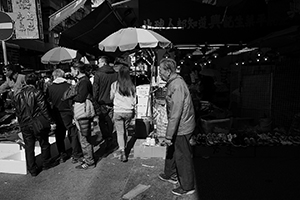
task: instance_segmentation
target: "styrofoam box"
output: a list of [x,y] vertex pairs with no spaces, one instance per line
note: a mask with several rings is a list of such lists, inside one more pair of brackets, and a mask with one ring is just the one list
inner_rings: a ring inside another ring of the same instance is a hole
[[143,142],[147,141],[143,139],[138,139],[140,140],[137,140],[134,146],[134,157],[137,158],[137,157],[144,158],[151,158],[155,157],[157,158],[161,158],[165,159],[166,153],[166,147],[158,145],[152,146],[147,146],[143,145]]
[[[22,174],[27,174],[26,160],[25,157],[25,150],[18,144],[10,142],[1,142],[0,145],[0,173]],[[57,149],[55,143],[55,139],[54,135],[49,137],[49,142],[51,145],[51,155],[53,156],[57,155]],[[37,156],[41,154],[41,149],[38,142],[36,142],[35,149],[35,156]],[[66,140],[65,139],[66,147],[67,149],[70,145],[67,139]]]

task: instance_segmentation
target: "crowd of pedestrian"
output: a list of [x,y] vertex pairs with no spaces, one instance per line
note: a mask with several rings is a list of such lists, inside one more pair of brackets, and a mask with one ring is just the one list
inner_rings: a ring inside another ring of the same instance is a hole
[[[96,165],[91,139],[92,133],[92,124],[98,123],[102,134],[97,135],[97,141],[106,143],[106,153],[117,151],[122,162],[127,162],[130,150],[127,145],[129,140],[128,127],[135,114],[136,98],[136,88],[131,78],[129,65],[123,59],[117,59],[112,66],[107,56],[101,56],[97,62],[98,68],[91,77],[87,72],[87,66],[78,60],[70,66],[70,74],[73,78],[73,83],[67,80],[65,71],[57,67],[52,73],[52,82],[44,91],[37,88],[38,78],[34,73],[27,74],[24,79],[15,71],[9,72],[13,67],[7,68],[9,77],[14,74],[15,85],[11,84],[11,88],[15,88],[12,92],[16,116],[24,138],[27,169],[32,176],[37,176],[41,170],[46,170],[70,159],[73,164],[78,164],[75,168],[79,170],[93,169]],[[159,70],[159,75],[166,83],[166,103],[168,122],[165,138],[163,142],[167,147],[164,172],[158,176],[161,180],[181,184],[171,191],[176,195],[190,194],[194,192],[194,171],[192,161],[192,150],[189,142],[195,127],[195,114],[192,99],[187,85],[182,77],[176,73],[176,63],[173,59],[167,58],[160,61]],[[90,117],[78,118],[74,117],[78,111],[74,109],[76,104],[83,104],[87,107],[87,100],[92,102],[93,113]],[[54,132],[59,159],[51,159],[49,139],[50,130]],[[41,147],[42,167],[38,167],[35,161],[34,146],[37,139]],[[68,155],[65,143],[66,135],[71,145],[71,154]],[[6,87],[6,82],[0,89]]]

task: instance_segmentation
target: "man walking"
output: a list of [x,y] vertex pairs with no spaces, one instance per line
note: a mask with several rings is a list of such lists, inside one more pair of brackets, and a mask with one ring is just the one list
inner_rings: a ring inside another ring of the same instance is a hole
[[113,145],[113,138],[114,124],[112,120],[113,114],[113,103],[110,98],[110,94],[111,84],[117,80],[117,74],[113,67],[108,64],[109,62],[108,57],[103,56],[98,59],[98,65],[99,69],[95,72],[93,86],[93,96],[96,103],[95,109],[98,117],[98,121],[102,134],[104,140],[106,140],[107,148],[117,149],[119,147]]
[[159,70],[159,74],[162,79],[167,82],[167,93],[166,97],[168,121],[166,136],[164,141],[167,146],[167,150],[165,162],[164,173],[159,175],[159,179],[175,184],[179,181],[180,186],[172,190],[172,193],[176,195],[192,194],[195,190],[194,181],[194,172],[192,156],[192,149],[189,142],[195,127],[195,114],[191,96],[186,83],[181,76],[176,73],[176,63],[173,59],[165,58],[160,61]]

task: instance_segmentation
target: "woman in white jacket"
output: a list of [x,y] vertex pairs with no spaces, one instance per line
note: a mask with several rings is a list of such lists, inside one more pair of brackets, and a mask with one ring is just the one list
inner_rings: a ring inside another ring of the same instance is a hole
[[128,127],[131,121],[134,116],[134,110],[136,101],[135,100],[135,95],[136,91],[135,86],[132,81],[130,75],[130,68],[122,64],[118,72],[118,78],[111,86],[110,96],[113,101],[114,117],[113,115],[116,130],[117,132],[117,139],[119,147],[121,154],[120,158],[122,162],[127,162],[129,153],[127,148],[128,138]]

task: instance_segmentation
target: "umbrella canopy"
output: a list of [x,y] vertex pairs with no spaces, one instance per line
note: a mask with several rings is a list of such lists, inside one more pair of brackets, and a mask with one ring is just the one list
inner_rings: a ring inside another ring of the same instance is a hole
[[77,52],[76,50],[71,49],[63,47],[55,47],[47,52],[42,56],[41,61],[44,64],[54,64],[67,63],[72,62],[73,59],[76,58]]
[[99,44],[99,49],[108,52],[115,52],[118,47],[120,51],[125,51],[132,50],[138,46],[141,48],[154,48],[158,46],[164,48],[171,44],[171,42],[167,39],[159,34],[153,31],[145,29],[139,28],[134,28],[130,27],[128,28],[121,29],[118,31],[113,33],[107,37],[101,42]]

